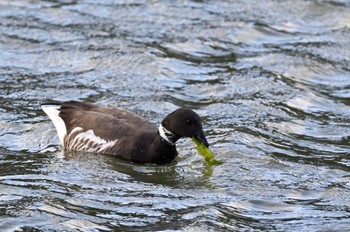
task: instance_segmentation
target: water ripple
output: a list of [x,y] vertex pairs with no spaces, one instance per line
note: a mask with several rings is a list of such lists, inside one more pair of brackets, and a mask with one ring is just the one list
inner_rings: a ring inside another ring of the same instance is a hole
[[[252,1],[218,2],[192,1],[183,2],[141,1],[40,1],[30,2],[13,0],[0,3],[0,151],[0,231],[26,230],[129,231],[149,230],[154,231],[238,231],[242,230],[313,231],[324,230],[345,231],[349,224],[349,115],[349,4],[345,1]],[[205,132],[217,159],[224,161],[222,165],[212,167],[205,164],[189,140],[180,140],[178,144],[179,157],[173,162],[162,166],[133,164],[108,156],[64,151],[60,146],[54,128],[40,109],[40,103],[53,100],[79,100],[120,107],[136,112],[157,124],[170,112],[179,107],[192,107],[202,116]]]

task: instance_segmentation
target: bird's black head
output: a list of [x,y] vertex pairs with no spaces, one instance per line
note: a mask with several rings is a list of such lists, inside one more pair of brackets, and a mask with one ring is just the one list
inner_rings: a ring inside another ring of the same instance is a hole
[[170,131],[178,137],[190,137],[190,138],[194,137],[204,144],[205,146],[209,147],[209,145],[203,131],[202,126],[202,121],[199,115],[190,109],[184,108],[179,108],[170,114],[164,119],[162,123],[163,127]]

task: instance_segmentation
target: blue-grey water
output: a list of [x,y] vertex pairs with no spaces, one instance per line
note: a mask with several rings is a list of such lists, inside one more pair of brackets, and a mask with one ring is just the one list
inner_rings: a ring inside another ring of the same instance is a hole
[[[44,1],[2,0],[0,4],[0,231],[299,231],[350,231],[350,1],[343,0],[191,1],[105,1],[48,0]],[[217,159],[225,162],[221,165],[209,167],[197,153],[191,140],[182,139],[178,145],[179,157],[172,163],[160,166],[130,163],[108,156],[64,151],[60,145],[53,125],[40,109],[41,102],[79,100],[110,106],[118,106],[137,113],[157,124],[169,113],[179,107],[193,107],[203,118],[205,131]]]

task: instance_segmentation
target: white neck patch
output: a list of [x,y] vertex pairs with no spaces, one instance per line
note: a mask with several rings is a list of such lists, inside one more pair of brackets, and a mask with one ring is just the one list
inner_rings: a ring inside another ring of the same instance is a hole
[[174,134],[162,126],[162,124],[160,124],[158,131],[159,129],[159,133],[162,139],[164,139],[167,143],[171,145],[175,145],[175,141],[174,143],[170,138],[174,136]]

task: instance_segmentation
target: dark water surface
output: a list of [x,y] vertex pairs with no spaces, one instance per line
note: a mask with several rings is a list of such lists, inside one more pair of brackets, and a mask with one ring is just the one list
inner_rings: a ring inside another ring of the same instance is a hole
[[[43,1],[1,0],[0,5],[0,231],[257,231],[261,230],[296,231],[347,231],[350,227],[350,2],[345,0],[313,1],[116,1],[95,1],[51,0]],[[203,117],[205,130],[217,159],[225,162],[219,166],[208,167],[197,153],[191,140],[181,140],[178,146],[179,156],[175,162],[164,166],[142,165],[121,161],[113,157],[67,152],[61,148],[53,125],[40,109],[39,105],[46,101],[71,99],[121,107],[140,114],[157,124],[170,112],[179,107],[192,107]]]

